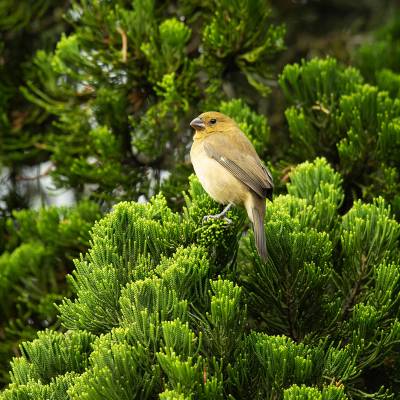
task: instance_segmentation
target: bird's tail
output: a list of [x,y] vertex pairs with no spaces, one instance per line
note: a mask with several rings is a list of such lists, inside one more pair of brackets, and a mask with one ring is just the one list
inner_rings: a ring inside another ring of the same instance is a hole
[[256,208],[252,208],[253,218],[253,225],[254,235],[256,247],[260,256],[263,261],[266,261],[267,257],[266,238],[265,234],[264,221],[264,213],[260,213],[260,210]]
[[253,200],[247,209],[248,214],[253,224],[254,236],[255,240],[255,244],[260,257],[264,261],[266,261],[267,257],[266,238],[264,225],[265,209],[265,199],[258,199],[255,201]]

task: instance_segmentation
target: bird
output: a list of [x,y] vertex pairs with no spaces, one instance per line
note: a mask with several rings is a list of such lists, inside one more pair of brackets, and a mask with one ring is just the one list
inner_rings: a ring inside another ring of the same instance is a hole
[[209,111],[201,114],[190,122],[190,125],[195,131],[190,152],[191,161],[195,172],[201,184],[207,193],[216,201],[221,204],[226,205],[222,212],[218,214],[205,216],[203,220],[218,219],[223,218],[229,223],[226,214],[233,205],[244,206],[248,216],[253,225],[255,243],[259,256],[263,261],[267,261],[267,253],[264,220],[266,208],[266,198],[271,196],[274,185],[271,173],[263,164],[252,144],[233,119],[219,112]]

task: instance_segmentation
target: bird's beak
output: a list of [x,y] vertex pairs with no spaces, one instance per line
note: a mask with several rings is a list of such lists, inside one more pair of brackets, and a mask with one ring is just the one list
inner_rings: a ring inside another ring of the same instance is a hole
[[190,126],[196,130],[203,130],[205,129],[205,125],[201,118],[197,117],[190,122]]

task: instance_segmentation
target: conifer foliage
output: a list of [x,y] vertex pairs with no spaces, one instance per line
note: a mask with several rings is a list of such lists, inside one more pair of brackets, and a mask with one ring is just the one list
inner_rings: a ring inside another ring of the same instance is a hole
[[352,67],[345,68],[339,65],[336,60],[328,58],[323,60],[315,59],[308,62],[286,66],[280,78],[280,84],[291,105],[285,112],[289,127],[289,132],[293,141],[292,156],[300,160],[309,159],[319,155],[324,155],[340,170],[344,178],[346,192],[356,198],[363,197],[370,200],[380,194],[391,202],[396,213],[400,212],[399,184],[400,180],[400,126],[399,121],[400,103],[398,98],[392,98],[388,92],[366,83],[358,70]]
[[[231,226],[217,220],[201,224],[201,217],[217,208],[193,177],[183,213],[174,213],[160,194],[148,204],[122,202],[94,226],[90,250],[78,260],[71,278],[75,296],[65,300],[59,307],[61,321],[68,330],[65,334],[44,331],[33,341],[21,345],[22,357],[14,359],[11,372],[12,382],[1,399],[130,399],[134,398],[189,399],[193,398],[316,399],[387,398],[398,389],[388,376],[395,375],[399,360],[400,323],[397,318],[400,292],[400,257],[398,244],[400,225],[392,218],[389,206],[381,197],[372,204],[357,203],[342,217],[337,213],[343,199],[342,179],[323,158],[300,165],[292,172],[288,192],[267,203],[266,228],[269,259],[264,265],[258,257],[250,231],[243,239],[243,215],[240,210],[230,210]],[[230,248],[229,259],[220,262],[221,247]]]
[[[2,365],[6,366],[22,340],[34,339],[38,329],[59,326],[56,316],[56,310],[53,303],[62,299],[69,291],[65,283],[65,275],[70,272],[73,266],[72,259],[76,257],[89,246],[89,229],[100,216],[99,205],[88,201],[82,201],[72,208],[62,207],[52,207],[38,211],[32,210],[26,210],[14,211],[13,216],[5,220],[5,236],[7,240],[3,245],[3,251],[0,256],[0,330],[1,334],[0,353],[0,361]],[[6,377],[7,371],[5,367],[1,370],[0,379],[2,383],[9,381]]]
[[[284,27],[265,0],[158,1],[154,0],[93,0],[17,2],[4,0],[0,6],[0,273],[0,384],[10,383],[0,394],[0,400],[247,399],[291,400],[400,399],[400,222],[400,61],[400,33],[398,19],[379,31],[352,54],[354,67],[330,57],[295,60],[283,67],[272,97],[266,98],[276,83],[270,75],[284,46]],[[188,122],[202,111],[215,109],[233,117],[273,172],[277,189],[272,200],[268,200],[265,221],[268,261],[260,261],[245,212],[237,207],[229,212],[230,224],[222,220],[203,221],[203,216],[221,211],[190,172],[187,156],[192,134]],[[74,190],[77,202],[72,208],[21,209],[32,205],[30,193],[24,190],[24,171],[46,161],[55,186]]]
[[[142,0],[109,2],[84,0],[73,2],[65,15],[72,32],[61,36],[53,53],[41,50],[36,53],[31,74],[22,89],[24,96],[41,110],[42,118],[52,123],[44,128],[44,146],[53,165],[52,175],[58,185],[71,187],[81,193],[87,183],[94,185],[94,197],[111,203],[118,199],[136,199],[141,195],[149,196],[160,183],[160,172],[182,166],[191,137],[189,122],[199,110],[220,109],[220,102],[240,95],[243,99],[266,95],[269,91],[272,67],[265,68],[284,47],[284,27],[270,22],[271,7],[263,0],[199,2],[195,7],[193,2],[157,2],[153,0]],[[252,26],[260,27],[256,33]],[[186,167],[185,182],[189,173]]]

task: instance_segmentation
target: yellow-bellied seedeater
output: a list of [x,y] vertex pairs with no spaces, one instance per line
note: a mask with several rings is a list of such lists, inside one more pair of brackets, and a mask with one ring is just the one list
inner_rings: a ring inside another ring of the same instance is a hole
[[266,261],[267,255],[264,221],[266,204],[264,199],[271,194],[273,187],[272,175],[263,164],[251,143],[235,122],[230,118],[219,112],[206,112],[192,120],[190,124],[196,131],[190,153],[192,163],[196,174],[205,190],[213,199],[222,204],[227,205],[220,214],[208,216],[204,218],[226,218],[226,214],[232,205],[244,205],[249,218],[253,224],[255,243],[261,259]]

